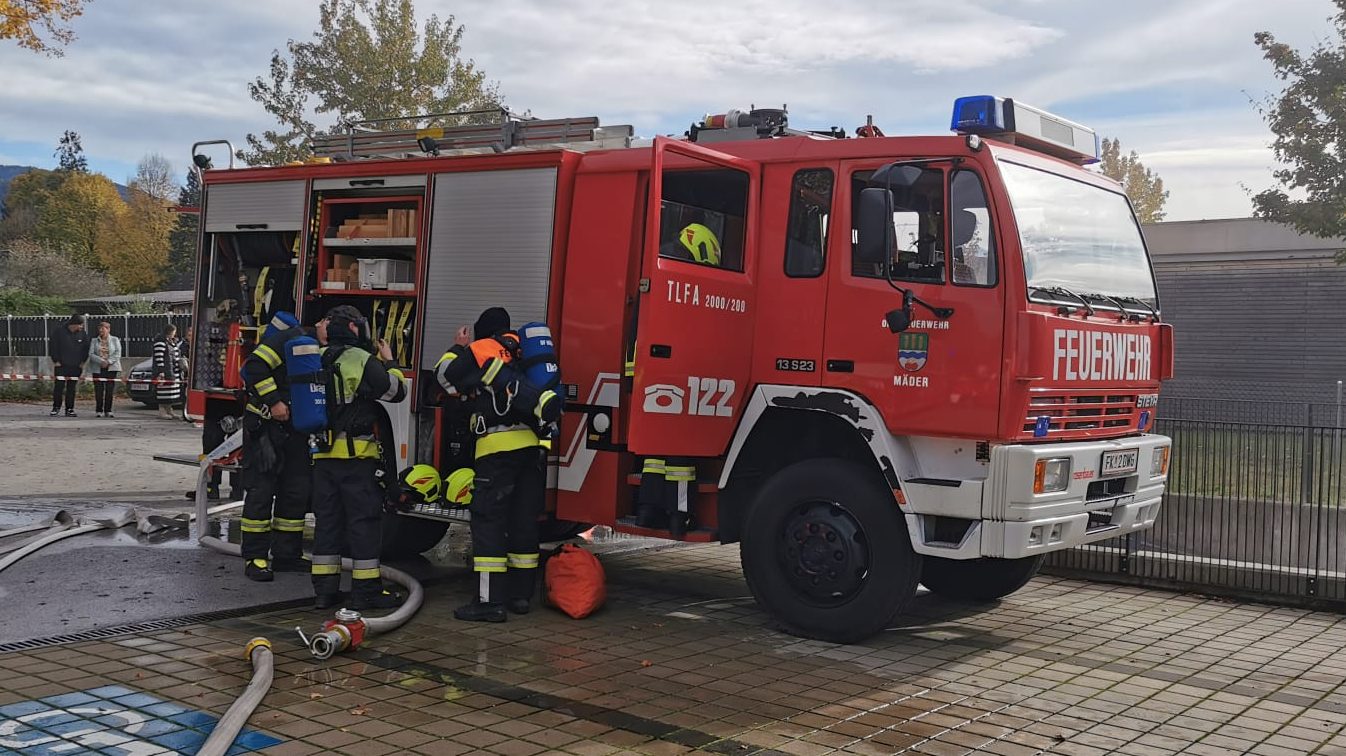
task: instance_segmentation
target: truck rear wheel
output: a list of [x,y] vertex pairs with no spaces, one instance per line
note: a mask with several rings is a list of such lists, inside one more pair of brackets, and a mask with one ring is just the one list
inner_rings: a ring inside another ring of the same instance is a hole
[[1011,594],[1023,587],[1036,573],[1044,559],[1044,555],[1019,559],[983,558],[967,560],[925,557],[921,581],[931,592],[946,598],[970,601],[992,601]]
[[383,529],[381,558],[391,560],[416,556],[434,547],[443,539],[449,527],[449,522],[385,513],[382,520]]
[[914,597],[921,570],[921,559],[912,549],[905,521],[891,492],[875,470],[846,459],[817,459],[797,463],[776,473],[760,490],[746,514],[741,545],[741,559],[747,583],[756,600],[796,635],[839,643],[859,641],[883,629]]

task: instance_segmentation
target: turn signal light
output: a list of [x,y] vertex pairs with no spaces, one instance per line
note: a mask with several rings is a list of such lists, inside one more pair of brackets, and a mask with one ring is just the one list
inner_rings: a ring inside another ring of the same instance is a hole
[[1063,491],[1068,488],[1071,468],[1071,458],[1038,459],[1035,465],[1033,490],[1035,494],[1049,493]]
[[1163,446],[1154,448],[1152,459],[1151,477],[1161,477],[1168,474],[1170,452],[1171,446]]

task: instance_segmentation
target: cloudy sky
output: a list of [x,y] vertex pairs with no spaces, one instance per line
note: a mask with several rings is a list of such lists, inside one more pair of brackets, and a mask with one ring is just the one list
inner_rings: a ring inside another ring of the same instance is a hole
[[[1251,39],[1255,31],[1270,30],[1292,45],[1305,46],[1330,34],[1330,0],[1135,0],[1129,3],[1070,0],[682,0],[675,2],[584,0],[416,0],[419,14],[453,15],[466,27],[464,50],[500,87],[509,107],[544,117],[596,115],[605,123],[632,123],[639,135],[681,133],[704,114],[734,107],[788,104],[793,127],[854,129],[870,113],[887,134],[947,134],[952,99],[967,94],[1008,95],[1085,124],[1137,151],[1169,187],[1168,220],[1247,216],[1250,193],[1271,185],[1270,137],[1253,104],[1280,88]],[[267,70],[270,53],[291,38],[308,39],[317,23],[317,0],[253,0],[223,3],[198,0],[92,0],[73,27],[79,37],[62,58],[47,58],[0,42],[0,164],[52,165],[54,145],[65,128],[80,132],[92,167],[122,181],[142,155],[158,151],[184,171],[192,141],[225,137],[240,145],[244,135],[270,126],[267,116],[247,95],[245,83]]]

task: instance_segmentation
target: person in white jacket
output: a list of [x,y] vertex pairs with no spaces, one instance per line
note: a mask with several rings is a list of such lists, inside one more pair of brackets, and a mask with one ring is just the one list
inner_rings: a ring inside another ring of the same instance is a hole
[[99,321],[97,336],[91,340],[88,360],[94,380],[96,407],[96,417],[114,418],[112,404],[117,384],[116,380],[121,370],[122,347],[119,337],[110,334],[111,326],[108,320]]

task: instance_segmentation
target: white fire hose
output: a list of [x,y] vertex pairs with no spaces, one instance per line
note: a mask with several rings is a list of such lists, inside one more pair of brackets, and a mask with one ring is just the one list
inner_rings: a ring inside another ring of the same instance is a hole
[[[408,597],[396,611],[383,617],[364,618],[356,612],[342,608],[318,633],[309,638],[300,631],[299,635],[316,659],[326,659],[345,649],[357,647],[367,633],[388,632],[402,625],[413,616],[423,603],[424,591],[419,582],[403,571],[384,565],[380,567],[380,576],[408,588]],[[206,756],[221,756],[226,753],[252,713],[269,690],[273,675],[271,646],[265,639],[256,638],[247,646],[247,655],[254,667],[253,679],[243,693],[220,720],[198,754]],[[240,449],[242,444],[242,430],[233,433],[220,445],[202,458],[195,497],[198,543],[219,553],[242,558],[241,546],[208,534],[207,488],[212,466]],[[342,559],[342,570],[353,570],[352,559]]]
[[241,695],[220,719],[198,751],[198,756],[223,756],[228,752],[247,720],[269,690],[274,678],[273,655],[270,642],[264,638],[253,638],[245,649],[245,656],[253,665],[253,677]]

